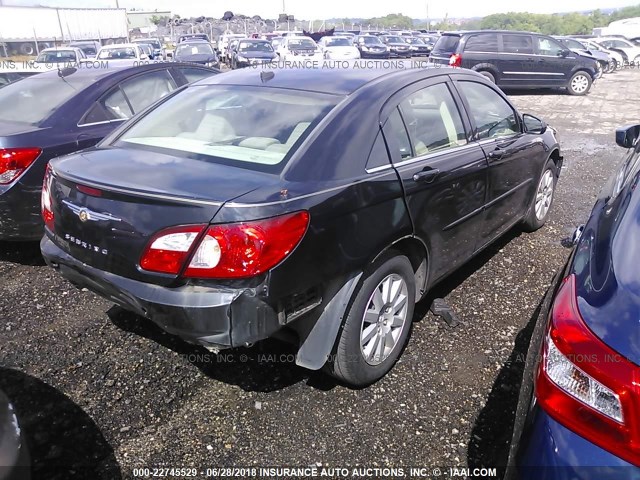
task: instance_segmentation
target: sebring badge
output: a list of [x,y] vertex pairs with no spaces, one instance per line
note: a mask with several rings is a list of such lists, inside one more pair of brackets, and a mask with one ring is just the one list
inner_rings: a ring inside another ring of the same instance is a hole
[[82,222],[86,222],[89,218],[89,214],[88,213],[85,209],[81,209],[79,213],[78,214],[79,218]]

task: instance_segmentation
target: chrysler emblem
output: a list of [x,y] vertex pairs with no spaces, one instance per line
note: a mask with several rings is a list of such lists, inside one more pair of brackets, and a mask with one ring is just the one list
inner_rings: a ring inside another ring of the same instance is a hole
[[85,222],[90,221],[97,222],[104,221],[121,222],[121,219],[112,215],[108,213],[102,213],[91,210],[87,208],[78,206],[66,200],[63,200],[62,203],[68,207],[74,214],[78,216],[81,222]]

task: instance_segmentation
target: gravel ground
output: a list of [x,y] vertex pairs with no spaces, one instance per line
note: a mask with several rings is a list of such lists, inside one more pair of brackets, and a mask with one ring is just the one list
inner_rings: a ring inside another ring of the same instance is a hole
[[554,272],[561,267],[570,252],[560,244],[588,214],[599,189],[620,161],[623,152],[615,146],[613,128],[636,121],[640,71],[623,71],[603,78],[588,97],[575,97],[555,92],[512,92],[512,98],[521,110],[542,117],[559,131],[565,162],[549,224],[533,235],[513,231],[439,287],[430,297],[444,297],[463,323],[454,329],[428,312],[429,300],[417,306],[412,336],[402,358],[388,376],[368,389],[354,390],[338,385],[319,373],[306,371],[291,364],[289,347],[274,341],[216,356],[161,332],[149,323],[86,291],[79,291],[43,264],[36,245],[0,244],[0,386],[14,402],[31,450],[34,478],[131,478],[133,467],[194,467],[280,465],[475,467],[504,465],[523,357],[534,316]]

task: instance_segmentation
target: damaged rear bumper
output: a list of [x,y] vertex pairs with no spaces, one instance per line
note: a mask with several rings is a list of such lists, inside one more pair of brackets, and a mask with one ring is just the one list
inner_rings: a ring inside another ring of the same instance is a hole
[[142,282],[119,276],[88,266],[66,253],[45,236],[41,242],[41,251],[47,264],[58,271],[66,278],[80,288],[84,287],[132,312],[147,318],[169,333],[180,337],[186,341],[212,348],[219,349],[235,347],[265,339],[281,328],[277,313],[253,288],[237,289],[188,285],[172,288]]

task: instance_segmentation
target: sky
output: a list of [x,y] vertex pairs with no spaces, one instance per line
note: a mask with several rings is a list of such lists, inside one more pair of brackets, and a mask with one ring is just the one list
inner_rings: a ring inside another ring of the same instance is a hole
[[[494,13],[504,13],[512,11],[526,11],[534,13],[552,13],[589,10],[600,8],[613,8],[638,4],[638,0],[537,0],[533,2],[515,2],[511,0],[492,0],[488,1],[468,0],[395,0],[391,2],[384,0],[284,0],[287,13],[305,20],[348,17],[367,18],[386,15],[390,13],[400,13],[415,18],[426,18],[428,13],[430,18],[443,18],[447,13],[450,18],[485,16]],[[234,14],[259,15],[265,18],[274,18],[283,11],[283,0],[85,0],[0,0],[0,4],[11,5],[25,5],[38,3],[43,5],[85,7],[115,7],[117,2],[121,7],[163,11],[167,10],[185,17],[200,16],[221,17],[226,10],[231,10]]]

